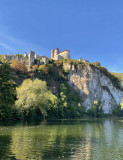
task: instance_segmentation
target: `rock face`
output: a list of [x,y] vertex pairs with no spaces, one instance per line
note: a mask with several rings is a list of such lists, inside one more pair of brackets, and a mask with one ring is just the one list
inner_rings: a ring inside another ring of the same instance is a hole
[[112,106],[120,104],[121,100],[123,96],[123,91],[122,91],[118,89],[114,86],[109,78],[97,68],[93,68],[92,66],[88,65],[81,65],[81,64],[76,67],[76,66],[68,64],[64,64],[64,68],[69,71],[68,79],[69,83],[72,88],[76,90],[78,89],[82,98],[82,102],[83,104],[86,108],[86,110],[92,107],[95,98],[100,101],[101,101],[104,112],[105,113],[111,113],[112,111]]

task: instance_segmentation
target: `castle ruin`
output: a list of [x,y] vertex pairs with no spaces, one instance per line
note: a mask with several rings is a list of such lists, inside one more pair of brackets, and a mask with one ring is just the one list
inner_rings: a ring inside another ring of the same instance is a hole
[[[48,64],[49,62],[48,58],[46,57],[48,56],[40,56],[36,54],[35,53],[34,51],[30,51],[30,52],[28,55],[25,51],[25,55],[23,56],[28,57],[29,64],[29,68],[31,68],[31,66],[35,64],[35,63],[39,65],[44,64]],[[37,62],[36,63],[36,61],[37,61]]]
[[[36,54],[35,53],[34,51],[30,51],[30,52],[28,55],[25,51],[24,56],[23,58],[22,54],[14,54],[16,55],[11,54],[5,55],[4,58],[6,61],[21,61],[25,64],[29,66],[30,69],[34,64],[40,65],[44,64],[48,64],[49,62],[49,60],[47,56],[40,56]],[[53,50],[52,48],[51,53],[51,58],[54,60],[71,59],[70,56],[70,52],[69,50],[65,50],[60,52],[58,48],[57,48]],[[78,61],[81,61],[85,63],[89,63],[89,61],[85,59],[80,58]]]
[[32,65],[37,64],[37,65],[48,64],[49,62],[48,58],[46,57],[48,56],[42,56],[36,55],[34,51],[30,51],[30,52],[28,55],[25,51],[24,56],[25,57],[21,56],[23,57],[16,56],[18,55],[9,54],[4,56],[4,59],[7,61],[11,61],[15,60],[16,61],[21,61],[25,63],[26,65],[27,63],[30,69],[32,66]]
[[57,47],[54,51],[52,48],[51,53],[51,58],[54,60],[69,59],[70,59],[70,51],[69,50],[65,50],[61,52],[60,52],[58,48]]
[[31,52],[27,55],[28,57],[29,63],[29,67],[30,69],[33,64],[34,66],[35,56],[35,52],[34,51],[30,51]]

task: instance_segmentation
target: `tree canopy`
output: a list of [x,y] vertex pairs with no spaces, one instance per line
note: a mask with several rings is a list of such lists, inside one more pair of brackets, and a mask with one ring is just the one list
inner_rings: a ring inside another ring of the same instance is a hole
[[0,119],[5,119],[10,117],[12,112],[12,108],[14,104],[15,98],[15,85],[16,87],[14,80],[13,82],[14,76],[14,74],[12,70],[8,64],[4,63],[0,64]]
[[47,89],[47,86],[45,81],[40,80],[36,79],[35,80],[25,79],[21,86],[16,89],[17,93],[17,98],[16,105],[19,110],[21,113],[25,113],[28,116],[30,114],[30,110],[32,112],[38,111],[39,112],[45,117],[47,116],[47,112],[51,107],[55,107],[57,100],[56,96],[52,94],[52,92]]

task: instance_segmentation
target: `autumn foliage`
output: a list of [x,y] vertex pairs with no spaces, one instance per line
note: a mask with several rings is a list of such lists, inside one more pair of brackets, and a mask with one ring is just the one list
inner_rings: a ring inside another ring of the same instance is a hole
[[11,64],[10,63],[11,68],[12,68],[16,71],[24,74],[27,73],[27,68],[23,62],[15,62]]
[[34,72],[35,71],[38,69],[38,65],[36,64],[32,66]]
[[45,65],[40,65],[38,69],[39,72],[45,75],[48,75],[49,71],[49,68]]

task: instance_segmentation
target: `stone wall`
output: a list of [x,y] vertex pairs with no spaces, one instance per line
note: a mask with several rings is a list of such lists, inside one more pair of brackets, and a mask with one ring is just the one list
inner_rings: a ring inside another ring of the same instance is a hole
[[63,59],[70,59],[70,51],[66,50],[64,51],[59,53],[59,54],[62,58]]
[[11,60],[20,61],[24,61],[22,62],[30,67],[28,68],[31,68],[33,64],[34,65],[35,64],[35,60],[38,59],[41,61],[38,61],[38,65],[44,64],[48,64],[49,62],[48,58],[46,57],[48,56],[42,56],[36,55],[34,51],[30,51],[30,52],[28,55],[25,51],[24,56],[25,57],[14,56],[16,55],[11,54],[5,55],[4,58],[6,61],[13,61]]
[[11,54],[7,54],[9,55],[5,55],[4,58],[7,62],[8,61],[15,60],[16,58],[17,57]]

